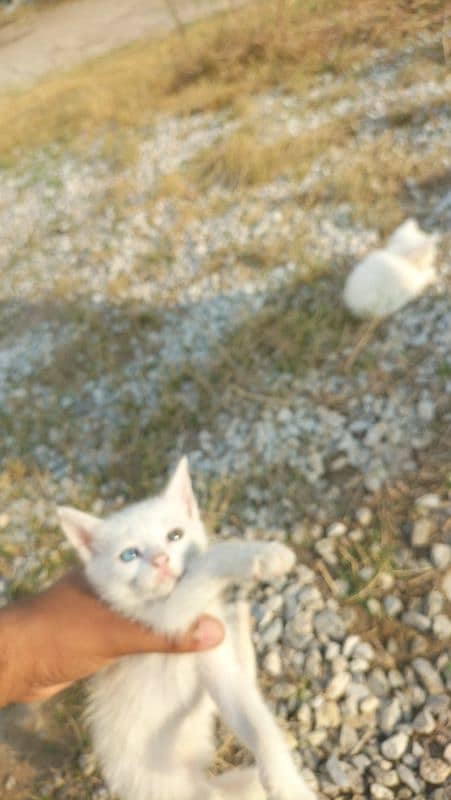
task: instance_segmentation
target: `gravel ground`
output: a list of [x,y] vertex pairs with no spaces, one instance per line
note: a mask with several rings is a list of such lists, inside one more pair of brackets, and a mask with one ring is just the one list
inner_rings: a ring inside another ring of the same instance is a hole
[[[300,566],[288,579],[248,590],[255,622],[254,635],[265,693],[285,726],[291,745],[320,796],[350,800],[448,799],[451,791],[451,740],[449,691],[451,687],[451,503],[449,467],[449,433],[451,422],[451,306],[450,302],[451,184],[449,80],[420,79],[406,87],[398,78],[416,56],[412,47],[394,60],[379,52],[346,96],[334,101],[340,85],[323,77],[304,99],[275,92],[257,97],[249,113],[268,141],[295,135],[342,117],[358,116],[352,142],[331,147],[299,182],[280,177],[269,184],[239,192],[217,184],[199,196],[165,196],[161,182],[238,129],[241,122],[224,113],[162,118],[143,139],[137,163],[112,170],[99,145],[83,158],[51,150],[1,174],[0,255],[4,265],[0,304],[1,528],[3,578],[0,587],[3,603],[18,589],[44,586],[67,560],[67,550],[55,528],[54,502],[69,502],[101,512],[135,495],[128,475],[117,477],[124,437],[136,442],[151,426],[172,388],[167,378],[192,372],[207,380],[232,335],[276,303],[294,285],[300,315],[317,302],[312,284],[301,285],[316,258],[328,264],[328,279],[339,290],[348,266],[381,240],[378,229],[364,224],[351,203],[318,201],[312,208],[305,200],[359,144],[378,141],[389,128],[389,115],[407,102],[422,106],[422,112],[393,130],[397,145],[439,152],[437,180],[427,185],[409,181],[405,211],[441,235],[438,284],[428,294],[373,331],[356,328],[355,339],[330,348],[316,365],[290,372],[263,355],[246,390],[225,392],[223,401],[188,431],[175,428],[170,452],[161,454],[164,469],[187,449],[198,487],[210,510],[215,489],[241,486],[228,507],[214,506],[216,534],[287,539],[299,550]],[[76,734],[51,770],[45,758],[37,772],[21,772],[27,752],[4,757],[4,797],[32,796],[108,798],[83,733]],[[69,717],[79,730],[70,699],[50,706],[56,741]],[[250,262],[257,252],[274,254],[262,267]],[[197,405],[188,380],[182,402]],[[221,747],[224,762],[238,758]]]

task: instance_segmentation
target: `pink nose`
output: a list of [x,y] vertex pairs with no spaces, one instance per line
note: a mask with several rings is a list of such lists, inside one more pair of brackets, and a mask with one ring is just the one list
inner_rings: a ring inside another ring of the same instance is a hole
[[158,568],[161,568],[165,566],[169,563],[169,558],[167,554],[161,553],[152,557],[151,562],[152,565]]

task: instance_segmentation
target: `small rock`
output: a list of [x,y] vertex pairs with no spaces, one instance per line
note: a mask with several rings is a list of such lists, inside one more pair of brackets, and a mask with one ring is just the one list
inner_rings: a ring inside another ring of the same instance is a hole
[[15,776],[11,774],[7,778],[5,782],[4,787],[6,791],[10,791],[14,790],[17,784],[17,781]]
[[379,707],[380,701],[377,697],[371,695],[360,702],[360,709],[362,713],[367,714],[374,714],[378,707]]
[[426,704],[426,707],[435,715],[439,716],[443,716],[447,714],[450,704],[450,697],[446,694],[436,694],[428,697]]
[[276,650],[270,650],[266,655],[263,661],[263,666],[266,672],[270,675],[274,677],[279,677],[282,672],[282,663],[280,653]]
[[325,700],[316,710],[316,726],[319,728],[334,728],[339,726],[341,721],[341,714],[337,703],[333,700]]
[[359,738],[357,732],[354,728],[347,724],[343,724],[340,731],[339,744],[341,752],[348,753],[352,752],[356,746]]
[[[0,512],[0,530],[2,530],[7,527],[10,521],[10,517],[9,516],[6,512],[2,512],[1,514]],[[14,776],[9,776],[12,777]]]
[[442,611],[444,603],[444,597],[442,593],[436,590],[431,590],[428,594],[426,600],[426,613],[431,617],[438,615]]
[[308,734],[308,740],[312,747],[316,748],[321,746],[328,738],[330,734],[326,729],[317,729]]
[[436,412],[436,406],[434,402],[430,399],[426,398],[422,398],[419,402],[417,406],[417,410],[419,418],[424,422],[433,422]]
[[354,649],[352,655],[355,660],[355,658],[364,659],[370,661],[373,659],[375,654],[373,646],[369,643],[364,641],[358,643]]
[[366,604],[368,612],[373,616],[382,616],[382,604],[378,599],[374,597],[369,597]]
[[373,783],[370,788],[370,792],[371,796],[376,800],[392,800],[394,797],[393,791],[387,787],[377,783]]
[[335,550],[335,543],[334,539],[329,538],[323,539],[315,543],[315,550],[326,563],[330,566],[336,566],[338,563],[338,559]]
[[349,779],[344,768],[343,764],[339,760],[336,755],[331,755],[326,763],[326,769],[331,779],[336,786],[340,788],[344,788],[349,786]]
[[441,759],[437,758],[424,757],[421,761],[419,770],[422,778],[428,783],[436,785],[444,784],[451,772],[451,766]]
[[349,663],[349,668],[353,674],[357,674],[367,672],[370,668],[370,663],[366,659],[360,658],[353,659]]
[[421,518],[414,523],[411,542],[413,547],[423,547],[428,545],[435,530],[435,526],[433,522],[426,518]]
[[348,659],[352,654],[355,648],[361,641],[360,637],[354,634],[346,637],[342,647],[343,655]]
[[429,510],[430,509],[438,509],[441,505],[441,501],[439,496],[435,494],[425,494],[416,500],[415,505],[420,508]]
[[432,694],[439,694],[443,692],[445,687],[439,673],[437,671],[428,660],[422,657],[418,657],[413,660],[412,665],[413,667],[427,691]]
[[412,627],[413,627],[421,632],[427,632],[431,626],[431,622],[429,618],[425,615],[415,611],[408,611],[403,614],[402,619],[403,623]]
[[451,602],[451,570],[448,570],[444,576],[442,582],[442,589],[448,601]]
[[388,677],[391,687],[395,689],[403,687],[405,684],[405,680],[403,674],[399,670],[395,669],[390,669],[388,673]]
[[345,635],[345,626],[341,617],[336,613],[330,609],[325,609],[315,615],[314,622],[315,630],[318,635],[323,635],[334,640],[341,641]]
[[451,546],[446,544],[437,542],[432,545],[431,552],[432,561],[434,565],[437,569],[444,570],[451,564]]
[[389,616],[394,617],[398,615],[403,609],[403,605],[401,600],[397,596],[393,595],[387,595],[383,600],[384,609]]
[[355,516],[358,523],[363,527],[367,527],[371,523],[372,519],[372,511],[367,507],[362,507],[356,510]]
[[414,718],[412,725],[413,729],[418,733],[424,734],[428,734],[432,733],[435,729],[436,723],[432,714],[428,709],[424,709]]
[[439,639],[446,639],[451,637],[451,619],[447,615],[443,614],[437,614],[433,620],[433,632],[435,636]]
[[451,743],[450,742],[445,748],[443,755],[444,759],[450,764],[451,764]]
[[368,677],[368,686],[372,694],[376,695],[378,697],[384,697],[388,695],[390,691],[390,686],[386,674],[380,667],[372,669]]
[[326,696],[332,700],[338,700],[343,697],[351,681],[351,676],[349,672],[339,672],[333,676],[326,690]]
[[276,643],[280,638],[283,632],[283,624],[281,618],[277,617],[261,632],[261,636],[262,640],[266,646],[270,646]]
[[413,771],[403,764],[399,764],[397,768],[398,774],[401,781],[403,783],[411,789],[415,793],[419,793],[421,789],[420,783],[413,772]]
[[391,761],[399,760],[403,756],[407,749],[409,742],[409,737],[403,730],[384,741],[381,746],[381,750],[384,756]]
[[338,521],[331,524],[327,530],[327,537],[339,537],[344,535],[347,531],[347,527],[341,522]]
[[311,730],[312,724],[312,711],[310,707],[307,703],[302,703],[296,714],[298,720],[302,731],[307,731]]

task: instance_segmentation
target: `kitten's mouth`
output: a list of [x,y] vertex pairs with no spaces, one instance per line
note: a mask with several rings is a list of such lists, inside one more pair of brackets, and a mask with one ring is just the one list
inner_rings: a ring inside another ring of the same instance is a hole
[[162,582],[171,581],[176,582],[180,579],[181,575],[175,573],[169,566],[165,565],[158,570],[157,577],[158,582]]

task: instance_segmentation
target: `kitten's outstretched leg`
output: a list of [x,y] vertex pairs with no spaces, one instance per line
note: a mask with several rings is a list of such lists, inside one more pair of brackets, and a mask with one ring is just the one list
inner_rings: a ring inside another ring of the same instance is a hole
[[203,679],[207,688],[218,707],[225,721],[255,756],[262,784],[268,795],[269,800],[315,800],[315,795],[308,787],[297,771],[282,735],[273,717],[263,700],[255,683],[243,672],[234,656],[233,647],[229,634],[221,646],[199,657]]
[[149,610],[149,623],[157,629],[170,634],[177,634],[183,632],[217,599],[221,592],[228,584],[238,581],[269,578],[283,575],[291,569],[295,561],[294,553],[287,547],[281,544],[272,542],[254,542],[228,541],[215,544],[207,551],[194,557],[188,566],[186,573],[179,581],[170,595],[160,601],[154,602]]
[[250,679],[255,681],[257,676],[257,668],[254,648],[252,641],[252,631],[251,618],[249,604],[244,601],[238,601],[225,607],[226,614],[225,619],[226,624],[232,636],[236,657],[242,668]]

